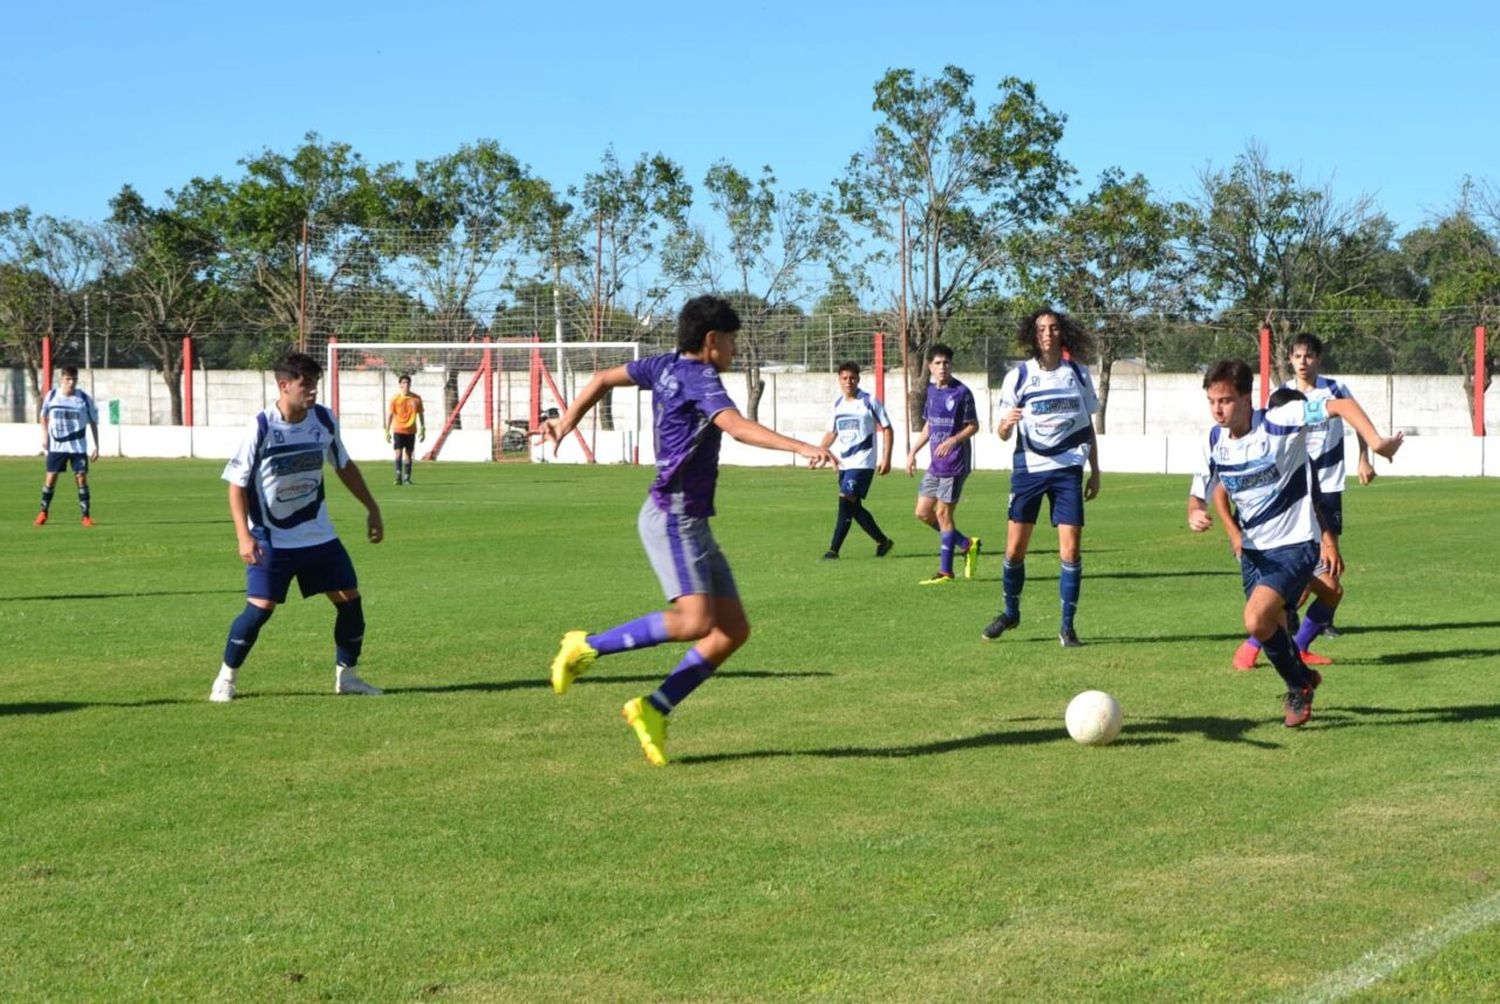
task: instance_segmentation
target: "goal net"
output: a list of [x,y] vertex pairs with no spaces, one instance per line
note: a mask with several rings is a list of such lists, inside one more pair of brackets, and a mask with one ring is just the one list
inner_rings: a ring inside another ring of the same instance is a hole
[[595,408],[557,453],[543,447],[539,423],[562,413],[595,373],[641,358],[639,342],[542,342],[532,339],[449,342],[344,342],[329,338],[323,383],[328,403],[338,416],[345,439],[368,431],[380,435],[403,373],[411,377],[411,392],[422,398],[427,438],[416,449],[421,459],[627,463],[638,462],[641,431],[647,420],[643,392],[633,387],[613,389]]

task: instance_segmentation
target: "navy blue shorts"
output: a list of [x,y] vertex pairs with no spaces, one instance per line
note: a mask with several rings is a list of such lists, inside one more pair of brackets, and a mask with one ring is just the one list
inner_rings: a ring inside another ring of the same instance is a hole
[[61,473],[71,464],[72,470],[76,473],[88,473],[88,455],[84,453],[61,452],[49,451],[46,456],[46,473]]
[[1316,542],[1309,541],[1302,543],[1266,550],[1243,549],[1241,558],[1242,580],[1247,600],[1257,585],[1264,585],[1274,590],[1286,603],[1296,604],[1307,586],[1319,561],[1319,548]]
[[864,499],[867,495],[873,481],[876,472],[872,469],[853,469],[839,471],[839,493],[841,497]]
[[1039,515],[1043,498],[1048,498],[1052,525],[1084,526],[1083,467],[1069,467],[1038,473],[1012,471],[1008,511],[1008,519],[1014,523],[1035,524]]
[[246,568],[247,597],[270,599],[279,604],[286,601],[290,584],[295,577],[304,598],[331,591],[357,589],[357,577],[350,557],[340,541],[336,539],[322,544],[300,548],[274,548],[261,540],[261,561]]
[[1337,537],[1342,535],[1342,492],[1321,492],[1317,498],[1318,510],[1322,520],[1323,527]]
[[416,443],[416,437],[415,433],[410,433],[394,432],[392,435],[392,443],[394,451],[401,451],[414,452]]

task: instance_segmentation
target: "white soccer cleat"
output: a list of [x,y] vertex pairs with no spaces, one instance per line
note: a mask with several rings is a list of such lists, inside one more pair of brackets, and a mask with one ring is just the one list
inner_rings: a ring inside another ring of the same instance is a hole
[[358,676],[353,668],[340,665],[336,667],[335,686],[335,694],[344,694],[378,696],[384,694],[381,689],[363,680]]
[[236,696],[236,683],[233,675],[226,675],[221,671],[220,675],[216,677],[211,689],[209,700],[215,703],[230,703]]

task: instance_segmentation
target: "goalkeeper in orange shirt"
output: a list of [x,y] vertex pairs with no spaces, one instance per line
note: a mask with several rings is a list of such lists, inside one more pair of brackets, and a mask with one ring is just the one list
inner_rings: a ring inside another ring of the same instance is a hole
[[411,378],[409,374],[401,374],[398,380],[400,391],[392,398],[385,422],[386,441],[393,443],[395,452],[395,485],[412,484],[411,474],[415,441],[425,440],[425,421],[422,400],[420,396],[410,392]]

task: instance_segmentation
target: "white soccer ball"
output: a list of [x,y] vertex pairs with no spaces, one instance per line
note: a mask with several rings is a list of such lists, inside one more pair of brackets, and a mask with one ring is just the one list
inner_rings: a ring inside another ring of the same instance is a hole
[[1120,705],[1112,695],[1099,690],[1089,690],[1076,695],[1068,704],[1065,714],[1065,722],[1068,733],[1078,743],[1091,746],[1107,745],[1118,737],[1123,723]]

